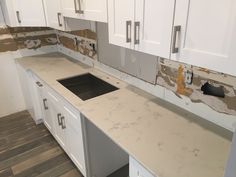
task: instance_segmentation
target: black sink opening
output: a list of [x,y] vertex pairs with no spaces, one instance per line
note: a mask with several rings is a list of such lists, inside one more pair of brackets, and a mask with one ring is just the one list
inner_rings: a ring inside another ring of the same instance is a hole
[[76,95],[84,101],[101,95],[117,90],[118,90],[118,88],[100,79],[89,73],[69,78],[59,80],[57,81],[61,84]]

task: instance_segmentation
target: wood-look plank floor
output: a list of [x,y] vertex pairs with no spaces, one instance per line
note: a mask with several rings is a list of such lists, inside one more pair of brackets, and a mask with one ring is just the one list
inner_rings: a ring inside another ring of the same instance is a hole
[[42,124],[36,126],[32,119],[27,111],[23,111],[12,115],[0,118],[0,177],[82,177],[81,173],[77,169],[69,158],[65,153],[60,147],[51,135],[47,130],[45,126]]

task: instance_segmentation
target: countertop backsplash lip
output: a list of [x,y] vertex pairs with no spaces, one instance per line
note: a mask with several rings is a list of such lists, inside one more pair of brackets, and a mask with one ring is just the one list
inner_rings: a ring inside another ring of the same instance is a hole
[[[188,174],[192,177],[199,177],[199,175],[206,174],[210,177],[221,177],[231,145],[230,132],[210,123],[209,125],[213,130],[209,129],[205,124],[207,120],[196,121],[192,121],[186,120],[185,116],[193,116],[192,114],[180,108],[183,115],[177,114],[168,102],[157,103],[162,101],[161,100],[141,90],[138,93],[138,89],[120,80],[106,74],[94,68],[83,68],[80,63],[68,61],[65,56],[61,55],[55,57],[44,55],[38,60],[33,57],[27,57],[15,60],[26,69],[30,69],[52,89],[79,111],[90,121],[123,149],[137,160],[152,173],[157,176],[170,177],[182,176]],[[61,86],[55,81],[59,77],[84,73],[88,71],[97,74],[101,78],[105,78],[107,82],[112,83],[119,82],[121,89],[90,100],[82,101],[77,97]],[[189,161],[198,164],[193,167]],[[210,167],[206,169],[206,163],[209,163]],[[206,126],[201,126],[200,121]],[[104,107],[108,110],[104,112]],[[214,133],[214,129],[219,129]],[[182,171],[177,171],[181,167]],[[215,168],[212,172],[211,168]],[[60,71],[63,67],[63,72]]]

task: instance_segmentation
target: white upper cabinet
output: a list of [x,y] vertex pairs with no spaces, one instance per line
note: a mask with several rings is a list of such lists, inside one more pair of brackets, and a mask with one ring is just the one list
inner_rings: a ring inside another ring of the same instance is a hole
[[175,0],[136,0],[135,17],[134,28],[134,38],[135,50],[136,50],[154,55],[163,57],[168,58],[170,57],[170,51],[171,37],[173,20]]
[[176,10],[175,15],[173,35],[172,52],[171,59],[194,65],[218,71],[233,75],[236,75],[236,69],[235,71],[236,61],[236,0],[207,0],[209,1],[201,0],[176,0]]
[[124,0],[109,0],[108,3],[108,16],[109,36],[109,43],[128,48],[133,48],[134,44],[132,40],[134,31],[133,25],[134,19],[134,15],[135,7],[134,9],[135,4],[135,0],[128,0],[130,1]]
[[94,21],[107,22],[107,0],[61,0],[62,2],[63,15],[66,17],[76,18],[81,19]]
[[61,2],[60,0],[44,0],[45,15],[46,15],[47,26],[56,29],[61,30],[65,30],[64,18],[62,13],[62,9]]
[[18,26],[19,26],[17,19],[15,7],[15,2],[14,4],[13,0],[0,0],[1,5],[3,14],[4,16],[5,21],[6,25],[13,27]]
[[113,44],[143,52],[158,56],[169,58],[170,57],[170,53],[171,37],[173,20],[175,0],[132,0],[128,1],[124,0],[108,0],[109,38],[109,42]]
[[25,27],[30,26],[46,26],[46,22],[45,17],[43,4],[42,0],[30,0],[32,1],[26,0],[1,0],[2,5],[4,10],[3,11],[4,15],[7,25],[11,26],[12,27],[17,26],[21,26]]

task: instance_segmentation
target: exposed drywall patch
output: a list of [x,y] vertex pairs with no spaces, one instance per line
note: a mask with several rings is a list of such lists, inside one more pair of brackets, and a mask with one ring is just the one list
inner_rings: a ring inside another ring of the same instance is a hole
[[69,32],[70,33],[76,36],[78,36],[94,40],[98,39],[97,38],[97,37],[96,33],[88,29],[84,29],[86,30],[80,30]]
[[[236,115],[236,91],[235,86],[236,82],[231,81],[235,79],[234,77],[208,70],[203,68],[195,67],[172,61],[164,59],[160,59],[158,63],[159,71],[157,75],[157,84],[169,89],[174,92],[177,96],[181,97],[181,94],[190,98],[192,102],[199,103],[204,103],[213,109],[218,112],[232,115]],[[207,81],[214,87],[222,87],[225,97],[223,98],[213,96],[209,95],[204,95],[201,88]],[[191,69],[194,73],[193,77],[193,81],[191,85],[186,85],[184,81],[184,73],[187,69]]]
[[[31,49],[37,49],[42,47],[43,46],[57,45],[57,38],[56,34],[48,34],[47,30],[52,30],[49,28],[12,28],[2,27],[4,28],[0,28],[0,36],[1,34],[0,42],[0,52],[17,51],[15,50],[22,49],[26,49],[24,48]],[[32,34],[39,32],[40,30],[40,34],[34,35]],[[22,35],[17,35],[20,34]]]
[[61,32],[61,31],[57,33],[59,44],[71,50],[78,52],[91,58],[97,60],[97,53],[96,49],[97,44],[95,39],[93,38],[96,38],[96,34],[95,33],[91,31],[86,29],[87,30],[82,30],[70,32]]

